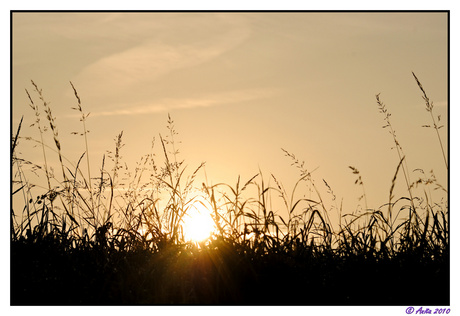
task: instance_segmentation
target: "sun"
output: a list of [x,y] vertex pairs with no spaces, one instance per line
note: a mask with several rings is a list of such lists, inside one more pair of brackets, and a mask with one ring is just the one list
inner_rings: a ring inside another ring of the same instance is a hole
[[209,210],[200,202],[195,202],[187,212],[183,219],[183,223],[182,225],[184,236],[185,241],[200,242],[210,237],[212,233],[216,227]]

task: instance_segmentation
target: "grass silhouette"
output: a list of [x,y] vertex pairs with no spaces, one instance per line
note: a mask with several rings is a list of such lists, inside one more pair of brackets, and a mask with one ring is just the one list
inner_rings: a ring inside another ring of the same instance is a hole
[[[287,157],[299,171],[299,179],[289,194],[275,176],[270,176],[276,185],[268,186],[261,171],[245,181],[238,177],[236,184],[196,185],[195,181],[204,164],[189,172],[183,161],[179,159],[177,135],[173,119],[168,115],[166,136],[159,135],[160,155],[154,155],[155,139],[151,151],[140,159],[131,175],[122,163],[123,131],[115,137],[115,149],[103,156],[99,175],[92,177],[86,123],[89,113],[85,113],[75,86],[70,83],[75,95],[83,131],[74,133],[83,136],[86,150],[75,163],[63,156],[56,121],[41,89],[32,81],[34,92],[40,103],[36,103],[30,93],[26,91],[37,121],[32,126],[38,129],[40,138],[21,137],[22,121],[12,135],[12,174],[11,195],[22,195],[23,205],[13,204],[11,216],[11,305],[123,305],[146,304],[305,305],[449,305],[449,221],[447,201],[431,202],[427,190],[442,190],[447,196],[448,190],[438,183],[434,175],[411,182],[404,152],[391,124],[389,111],[377,94],[376,102],[394,141],[399,159],[392,181],[388,202],[377,209],[368,209],[363,180],[358,169],[350,166],[365,202],[365,211],[360,214],[345,214],[341,208],[335,207],[339,214],[338,223],[333,222],[312,174],[295,155],[283,149]],[[186,216],[194,207],[199,202],[209,210],[216,228],[208,239],[198,243],[186,241],[182,225]],[[17,153],[21,141],[34,142],[40,146],[44,164],[40,165],[25,160]],[[417,77],[413,74],[433,121],[432,126],[437,134],[444,160],[448,169],[447,159],[439,134],[440,118],[434,119],[433,106]],[[41,173],[46,180],[46,187],[38,194],[39,187],[28,181],[28,172]],[[271,209],[271,196],[279,196],[288,216],[280,216]],[[394,198],[394,186],[402,175],[408,195]],[[49,163],[49,154],[58,156],[60,175],[55,174]],[[306,185],[313,194],[311,198],[295,198],[302,185]],[[45,138],[50,129],[53,146],[46,145]],[[323,180],[328,192],[333,196],[331,187]],[[415,194],[421,186],[423,193],[420,197]],[[42,122],[41,114],[46,115],[46,122]]]

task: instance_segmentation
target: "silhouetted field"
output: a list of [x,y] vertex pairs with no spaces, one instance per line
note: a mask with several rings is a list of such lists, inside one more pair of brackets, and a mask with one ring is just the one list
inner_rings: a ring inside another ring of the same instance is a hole
[[[37,85],[32,82],[39,104],[26,91],[37,119],[33,125],[39,130],[39,139],[21,138],[21,124],[12,135],[12,196],[22,195],[24,204],[12,204],[11,225],[11,305],[117,305],[150,304],[299,305],[450,305],[448,198],[432,202],[424,192],[439,190],[448,195],[448,190],[436,181],[434,174],[410,183],[404,152],[393,131],[388,110],[377,94],[377,106],[394,141],[399,158],[386,204],[377,209],[365,209],[359,213],[346,213],[339,209],[339,223],[332,222],[330,212],[311,174],[292,153],[284,151],[301,175],[292,192],[288,194],[281,183],[272,174],[273,186],[267,186],[261,172],[244,182],[239,179],[235,185],[224,184],[196,186],[194,182],[203,165],[199,166],[190,174],[179,157],[175,142],[176,133],[173,120],[168,116],[168,136],[159,138],[162,163],[151,153],[142,157],[129,181],[119,191],[121,174],[125,171],[121,160],[122,132],[115,138],[115,150],[109,153],[102,160],[100,174],[91,176],[85,115],[76,89],[71,85],[77,100],[76,110],[81,114],[86,151],[75,165],[62,155],[58,129],[48,103]],[[187,240],[183,225],[186,215],[198,204],[208,209],[216,227],[208,239],[199,242]],[[45,164],[39,166],[18,156],[18,147],[21,141],[36,142]],[[448,163],[439,134],[440,118],[433,115],[433,105],[418,79],[414,74],[432,121],[430,126],[438,135],[439,143],[448,171]],[[40,174],[48,187],[41,191],[27,180],[28,169]],[[284,217],[270,209],[272,195],[279,197],[286,209]],[[394,198],[394,184],[399,180],[407,187],[407,196]],[[57,155],[60,165],[53,173],[47,163],[48,155]],[[311,198],[296,198],[296,191],[308,189],[317,195]],[[362,187],[365,200],[364,184],[357,168],[350,167],[357,179],[355,184]],[[54,149],[44,143],[47,136],[52,138]],[[40,120],[44,112],[46,120]]]
[[393,258],[380,258],[359,254],[343,257],[328,249],[318,252],[302,244],[294,250],[274,250],[261,254],[232,241],[216,240],[204,249],[174,245],[158,251],[139,248],[127,251],[114,250],[107,247],[85,247],[66,249],[60,241],[46,240],[39,242],[14,242],[12,246],[12,305],[81,305],[158,304],[293,305],[449,305],[449,264],[447,255],[442,255],[435,259],[425,258],[420,253],[402,253]]

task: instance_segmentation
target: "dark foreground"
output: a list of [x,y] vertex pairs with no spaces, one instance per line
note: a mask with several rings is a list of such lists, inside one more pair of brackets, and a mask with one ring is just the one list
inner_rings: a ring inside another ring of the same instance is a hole
[[215,241],[212,245],[201,250],[190,246],[168,246],[160,250],[154,251],[141,248],[129,251],[112,250],[106,247],[71,248],[51,243],[33,243],[22,240],[11,242],[11,305],[123,305],[156,304],[284,305],[449,305],[449,257],[445,254],[434,259],[413,253],[401,254],[394,258],[378,259],[374,256],[359,255],[346,257],[335,255],[332,250],[313,250],[307,247],[295,248],[287,252],[273,252],[262,255],[254,251],[247,251],[240,245],[225,241]]

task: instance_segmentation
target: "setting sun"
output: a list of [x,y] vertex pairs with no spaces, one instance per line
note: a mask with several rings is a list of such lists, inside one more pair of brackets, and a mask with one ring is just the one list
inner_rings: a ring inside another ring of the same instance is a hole
[[212,218],[209,211],[202,203],[196,202],[188,211],[183,220],[183,226],[184,237],[186,241],[190,241],[199,242],[204,240],[209,237],[216,227]]

